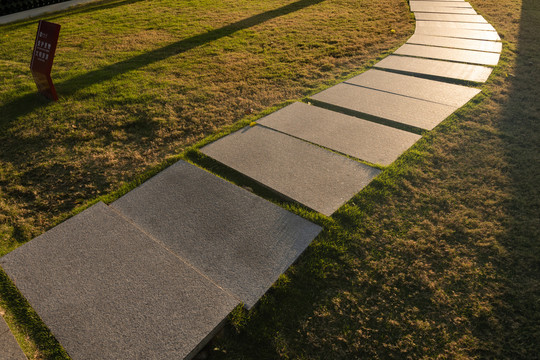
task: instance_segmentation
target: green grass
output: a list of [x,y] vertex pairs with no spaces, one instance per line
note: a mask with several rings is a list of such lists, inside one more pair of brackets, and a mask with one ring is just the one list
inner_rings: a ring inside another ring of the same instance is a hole
[[[33,82],[28,73],[29,57],[36,29],[36,20],[0,27],[0,73],[7,74],[0,85],[0,137],[2,194],[0,211],[10,225],[1,231],[21,244],[55,223],[55,218],[96,197],[111,192],[141,173],[207,136],[245,117],[289,100],[301,98],[350,75],[384,51],[397,46],[412,32],[413,27],[406,5],[402,0],[382,1],[325,0],[223,1],[200,1],[184,2],[162,0],[158,1],[106,1],[45,18],[63,25],[52,75],[61,100],[57,103],[51,103],[36,96]],[[7,251],[3,240],[0,254]]]
[[[108,1],[50,17],[64,26],[53,74],[61,99],[56,105],[36,98],[27,67],[35,30],[35,21],[0,27],[0,65],[3,76],[0,88],[0,254],[4,254],[101,196],[109,202],[181,156],[324,226],[323,232],[250,313],[237,308],[224,332],[206,349],[213,359],[252,359],[459,358],[536,359],[540,351],[540,195],[539,36],[534,26],[540,21],[540,6],[533,0],[471,0],[472,5],[498,29],[505,44],[501,62],[479,96],[427,135],[330,219],[284,200],[197,152],[199,146],[238,128],[287,101],[302,98],[355,73],[407,39],[413,28],[405,1],[328,1],[210,2],[134,1]],[[66,355],[2,271],[0,275],[0,305],[29,357],[63,359]],[[125,41],[132,35],[141,35],[136,42]]]

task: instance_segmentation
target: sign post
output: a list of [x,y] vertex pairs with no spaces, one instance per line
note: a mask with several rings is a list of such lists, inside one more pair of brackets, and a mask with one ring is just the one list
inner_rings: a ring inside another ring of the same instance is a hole
[[57,101],[58,97],[50,75],[58,40],[60,29],[60,25],[41,20],[40,19],[36,36],[32,58],[30,68],[39,92],[52,100]]

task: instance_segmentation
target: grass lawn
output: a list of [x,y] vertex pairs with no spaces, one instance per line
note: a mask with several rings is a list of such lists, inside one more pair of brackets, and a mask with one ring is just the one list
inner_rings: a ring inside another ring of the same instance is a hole
[[[193,145],[219,131],[229,131],[290,100],[300,99],[353,75],[404,42],[415,28],[405,0],[308,0],[230,1],[117,0],[100,2],[46,18],[63,26],[52,74],[61,100],[53,104],[36,96],[28,66],[36,29],[36,21],[0,26],[0,257],[101,196],[118,195],[180,155],[324,226],[324,232],[250,313],[237,308],[224,332],[207,348],[212,359],[228,359],[483,358],[536,359],[540,353],[540,57],[540,3],[535,0],[470,0],[471,4],[498,30],[505,44],[500,65],[483,88],[483,94],[438,126],[330,219],[284,201],[201,155]],[[30,358],[60,359],[68,357],[0,270],[0,308]]]

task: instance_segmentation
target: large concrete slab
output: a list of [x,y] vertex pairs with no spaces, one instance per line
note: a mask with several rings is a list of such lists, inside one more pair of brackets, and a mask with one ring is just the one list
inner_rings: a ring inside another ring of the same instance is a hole
[[438,6],[424,6],[416,5],[415,7],[411,6],[411,11],[416,12],[414,13],[421,12],[433,13],[454,14],[477,15],[476,11],[471,8],[460,7]]
[[462,39],[427,35],[415,34],[406,43],[413,44],[435,46],[452,48],[470,50],[501,53],[502,49],[502,43],[494,41],[486,41],[466,39]]
[[229,135],[201,149],[203,153],[232,168],[285,196],[326,215],[330,215],[369,183],[380,171],[376,169],[295,138],[260,126],[246,128]]
[[25,356],[11,332],[9,328],[4,319],[0,315],[0,359],[5,360],[27,360],[26,356]]
[[491,24],[487,23],[481,23],[459,22],[437,21],[416,21],[416,29],[431,28],[456,29],[472,30],[485,31],[491,31],[496,32],[495,28]]
[[419,12],[415,12],[415,17],[417,20],[430,21],[437,21],[460,22],[483,23],[489,23],[480,15],[469,15],[451,14],[429,13]]
[[434,102],[451,106],[458,108],[464,105],[471,99],[479,93],[479,89],[438,81],[431,80],[384,71],[372,69],[364,73],[348,80],[344,83],[361,86],[419,99]]
[[471,8],[473,7],[467,2],[465,1],[437,1],[417,0],[412,0],[409,2],[411,7],[412,8],[416,6],[423,6],[442,7],[440,6],[447,7]]
[[458,49],[445,48],[413,44],[404,44],[394,52],[394,54],[411,56],[434,59],[453,61],[473,64],[494,66],[498,64],[500,55],[497,53],[492,53],[477,51]]
[[261,119],[257,123],[271,128],[351,156],[373,163],[384,165],[389,165],[422,136],[411,133],[336,112],[302,103],[294,103]]
[[417,27],[414,34],[421,34],[435,36],[439,36],[457,38],[473,39],[478,40],[495,41],[499,41],[500,39],[499,35],[494,31],[471,30],[467,29],[454,28],[448,27],[449,28],[429,27]]
[[169,251],[146,235],[103,203],[99,203],[59,225],[0,259],[0,264],[73,360],[107,359],[183,359],[192,357],[239,302]]
[[431,130],[455,111],[457,107],[445,105],[390,93],[352,85],[346,83],[342,83],[328,89],[311,97],[314,99],[329,104],[343,108],[389,120],[421,129]]
[[193,165],[179,161],[110,205],[116,209],[142,229],[202,272],[220,286],[233,294],[250,309],[286,269],[294,262],[321,230],[318,226]]
[[468,4],[468,2],[464,0],[409,0],[412,2],[416,2],[435,3],[453,3],[457,4],[459,3],[464,4]]
[[486,82],[493,69],[488,67],[478,65],[464,64],[438,60],[433,60],[391,55],[387,57],[374,66],[378,68],[387,69],[415,74],[420,74],[450,79],[477,82]]

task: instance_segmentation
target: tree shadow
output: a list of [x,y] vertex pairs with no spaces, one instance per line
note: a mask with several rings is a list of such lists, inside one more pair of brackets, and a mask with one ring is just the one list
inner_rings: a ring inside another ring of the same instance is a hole
[[506,202],[505,211],[506,221],[504,230],[497,240],[506,252],[496,260],[497,272],[501,276],[504,286],[494,306],[495,323],[493,319],[479,319],[475,326],[475,335],[485,344],[485,348],[479,351],[479,358],[495,358],[528,359],[537,358],[540,352],[540,185],[540,33],[537,26],[540,21],[540,3],[536,0],[523,0],[516,53],[516,61],[513,74],[508,74],[510,82],[508,100],[504,105],[500,123],[496,124],[505,147],[505,154],[509,173],[511,198]]
[[[275,18],[289,14],[319,3],[326,0],[299,0],[290,4],[259,14],[250,17],[211,31],[188,38],[111,65],[72,78],[56,84],[55,86],[59,95],[66,97],[72,96],[77,91],[95,84],[110,80],[114,77],[172,57],[208,43],[233,34],[239,31],[258,25]],[[40,107],[44,106],[47,102],[35,100],[37,94],[33,93],[18,98],[0,107],[0,113],[4,114],[1,126],[29,113]]]

